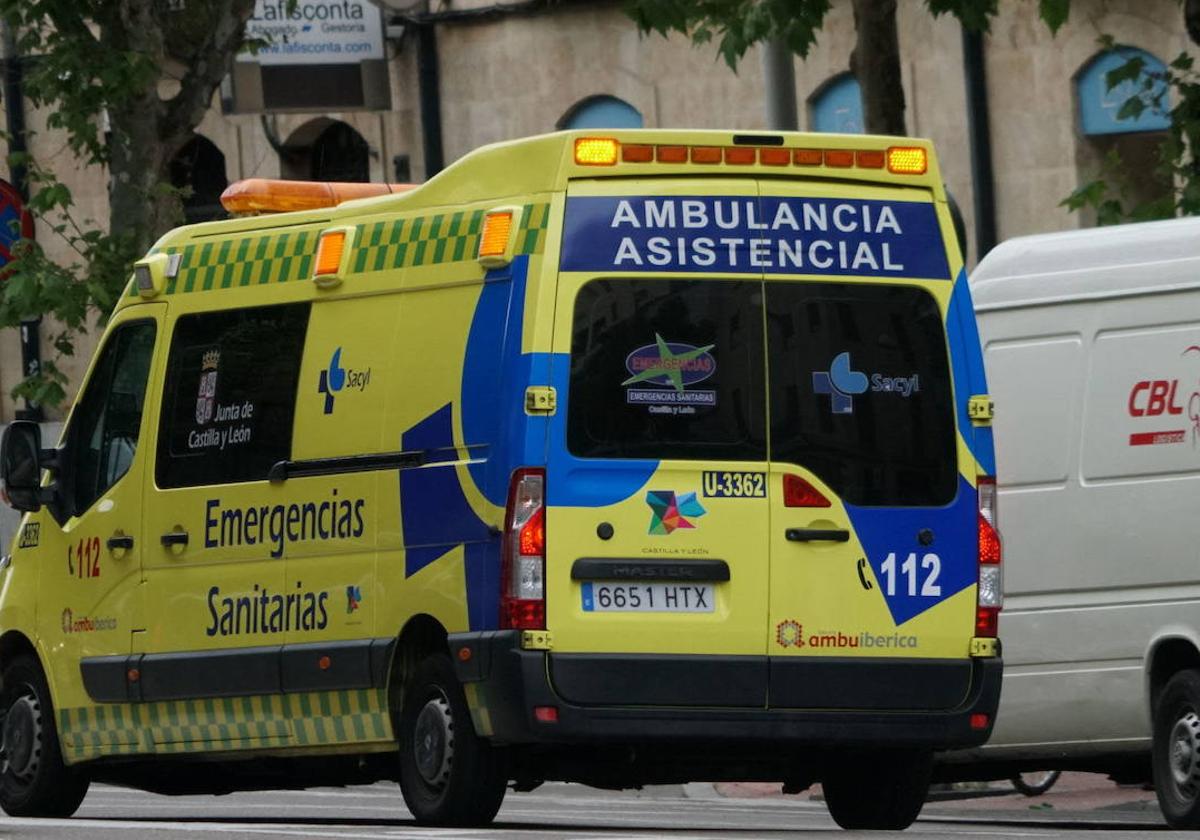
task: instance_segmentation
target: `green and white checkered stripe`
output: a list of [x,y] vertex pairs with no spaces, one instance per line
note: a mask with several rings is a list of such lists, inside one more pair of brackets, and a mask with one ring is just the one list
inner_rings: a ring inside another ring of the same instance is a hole
[[[352,273],[366,273],[475,259],[485,210],[474,210],[367,223],[358,226],[355,253],[350,268]],[[517,255],[539,253],[544,250],[545,234],[549,216],[549,205],[545,203],[524,205],[514,251]]]
[[318,230],[290,231],[273,235],[233,238],[166,249],[167,253],[180,252],[182,257],[178,276],[167,281],[165,294],[185,293],[272,283],[281,283],[310,278],[319,234]]
[[393,735],[385,690],[347,691],[107,705],[62,710],[59,714],[60,738],[70,763],[106,756],[137,754],[165,754],[289,747],[300,747],[392,741]]
[[[167,281],[164,292],[168,295],[311,279],[320,230],[312,229],[224,239],[165,248],[163,252],[182,254],[178,276]],[[360,224],[349,270],[356,274],[471,260],[476,258],[484,210],[432,214]],[[524,205],[515,251],[516,255],[542,253],[549,214],[549,203],[532,203]],[[136,284],[130,284],[129,296],[137,296]]]

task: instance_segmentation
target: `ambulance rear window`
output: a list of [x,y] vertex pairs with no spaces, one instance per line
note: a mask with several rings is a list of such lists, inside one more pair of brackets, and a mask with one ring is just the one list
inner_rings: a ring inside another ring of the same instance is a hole
[[945,331],[936,300],[922,288],[858,283],[767,282],[766,289],[772,461],[802,465],[828,484],[844,502],[865,506],[929,506],[949,504],[957,493],[956,430]]
[[765,460],[766,451],[762,317],[762,286],[759,282],[703,280],[625,279],[591,281],[578,292],[574,311],[568,417],[568,448],[580,457],[672,459]]

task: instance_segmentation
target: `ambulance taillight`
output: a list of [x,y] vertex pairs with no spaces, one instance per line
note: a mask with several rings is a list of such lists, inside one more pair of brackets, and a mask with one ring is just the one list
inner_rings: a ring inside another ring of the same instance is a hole
[[998,634],[998,617],[1003,605],[1002,552],[1001,538],[997,528],[996,482],[994,477],[979,477],[977,482],[978,502],[978,587],[976,629],[976,636],[995,638]]
[[543,469],[521,468],[513,473],[509,490],[501,562],[500,626],[504,629],[545,629],[545,474]]

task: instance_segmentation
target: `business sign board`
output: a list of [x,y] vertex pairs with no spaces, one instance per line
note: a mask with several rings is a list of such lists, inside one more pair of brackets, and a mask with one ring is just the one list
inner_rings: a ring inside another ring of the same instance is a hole
[[287,0],[257,0],[253,14],[247,24],[247,40],[260,43],[255,52],[244,50],[237,60],[267,65],[330,64],[353,64],[369,59],[384,59],[382,14],[379,7],[368,0],[298,0],[293,7]]
[[257,0],[247,26],[247,40],[256,46],[240,52],[232,72],[234,112],[286,111],[318,111],[357,109],[385,110],[391,107],[390,84],[384,42],[384,24],[382,8],[368,0]]

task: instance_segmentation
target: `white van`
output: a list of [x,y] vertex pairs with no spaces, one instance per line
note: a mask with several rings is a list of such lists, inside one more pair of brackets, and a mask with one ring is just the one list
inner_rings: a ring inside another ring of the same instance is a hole
[[1153,777],[1164,815],[1173,827],[1200,828],[1200,219],[1184,219],[1016,238],[988,253],[970,278],[993,401],[1001,518],[1006,554],[1005,667],[1001,704],[994,733],[986,747],[945,755],[939,775],[951,778],[1003,778],[1017,771],[1056,767],[1104,771],[1125,782]]

